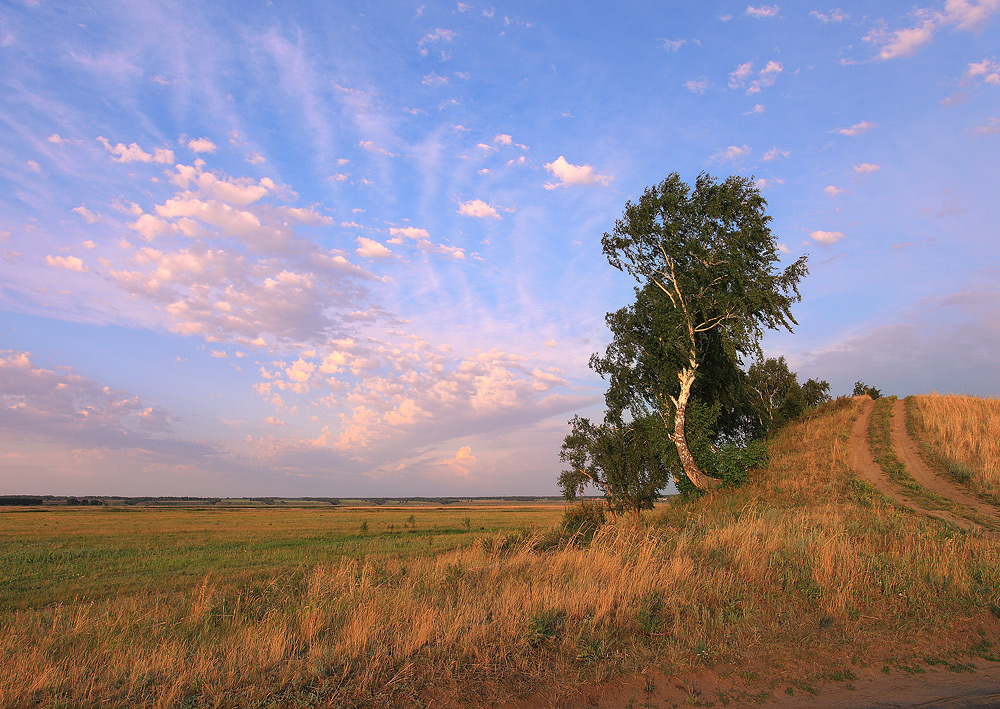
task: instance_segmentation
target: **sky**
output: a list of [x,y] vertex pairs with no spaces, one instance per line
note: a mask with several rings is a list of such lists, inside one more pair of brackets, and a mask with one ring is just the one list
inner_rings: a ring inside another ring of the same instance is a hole
[[1000,0],[748,4],[737,2],[494,3],[468,2],[10,2],[0,4],[0,493],[236,496],[557,495],[558,450],[573,414],[601,416],[604,386],[586,362],[609,341],[603,316],[631,301],[633,282],[604,259],[599,242],[631,200],[675,171],[690,184],[701,174],[753,178],[766,199],[783,265],[810,257],[794,333],[767,333],[764,354],[785,357],[800,376],[829,380],[834,394],[849,393],[857,379],[898,396],[935,391],[1000,396],[1000,233]]

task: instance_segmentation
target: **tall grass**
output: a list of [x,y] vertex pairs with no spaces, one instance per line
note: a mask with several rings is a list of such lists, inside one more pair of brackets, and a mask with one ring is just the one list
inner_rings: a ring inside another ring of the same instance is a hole
[[771,464],[742,488],[725,490],[692,502],[667,505],[644,518],[601,527],[586,546],[556,532],[495,532],[455,550],[406,557],[342,558],[235,584],[224,572],[206,574],[182,591],[157,592],[156,585],[110,597],[15,610],[0,616],[0,706],[396,706],[401,705],[482,706],[542,687],[566,687],[652,666],[675,670],[723,661],[741,663],[757,652],[792,658],[806,647],[820,656],[825,646],[861,652],[881,642],[896,648],[920,632],[944,638],[954,624],[974,624],[991,606],[1000,609],[1000,548],[995,542],[902,512],[850,474],[848,436],[856,404],[843,402],[828,406],[822,415],[788,427],[773,442]]
[[911,397],[912,404],[910,408],[917,433],[940,458],[940,462],[960,481],[969,485],[974,491],[1000,505],[1000,398],[982,398],[960,395],[944,395],[932,394]]

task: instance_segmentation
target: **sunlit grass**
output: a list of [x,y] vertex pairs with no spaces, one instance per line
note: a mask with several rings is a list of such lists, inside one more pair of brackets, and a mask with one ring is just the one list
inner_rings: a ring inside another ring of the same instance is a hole
[[[622,519],[601,529],[585,547],[547,528],[560,516],[559,507],[512,510],[308,510],[166,511],[17,513],[3,516],[4,558],[19,558],[18,546],[100,552],[56,561],[34,580],[33,600],[0,615],[0,706],[395,706],[403,705],[482,706],[542,687],[559,688],[653,667],[674,671],[725,662],[739,666],[758,654],[791,659],[806,649],[818,663],[825,652],[904,656],[908,642],[918,636],[936,637],[941,653],[968,650],[949,638],[953,627],[973,627],[1000,610],[1000,548],[996,542],[902,510],[859,481],[849,470],[849,434],[858,404],[847,399],[779,433],[772,443],[772,462],[743,488],[725,489],[691,502],[662,505],[641,520]],[[126,559],[123,583],[102,578]],[[72,572],[90,579],[73,591]]]
[[910,397],[910,412],[914,419],[916,432],[939,457],[939,462],[959,481],[969,485],[972,490],[1000,505],[1000,399],[953,395],[932,394]]

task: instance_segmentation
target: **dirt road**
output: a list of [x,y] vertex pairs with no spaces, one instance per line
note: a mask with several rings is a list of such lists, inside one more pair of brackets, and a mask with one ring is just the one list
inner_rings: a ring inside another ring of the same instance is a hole
[[[852,429],[850,441],[851,453],[851,466],[858,475],[886,496],[914,512],[943,519],[965,529],[982,529],[993,535],[997,531],[994,522],[1000,520],[1000,509],[976,497],[955,483],[933,472],[920,457],[917,446],[906,430],[904,405],[902,400],[894,401],[891,425],[891,439],[897,458],[902,461],[911,477],[923,488],[955,504],[955,512],[928,508],[917,499],[895,484],[874,460],[867,439],[868,427],[875,401],[865,399]],[[960,513],[970,511],[979,514],[979,519],[970,519]]]

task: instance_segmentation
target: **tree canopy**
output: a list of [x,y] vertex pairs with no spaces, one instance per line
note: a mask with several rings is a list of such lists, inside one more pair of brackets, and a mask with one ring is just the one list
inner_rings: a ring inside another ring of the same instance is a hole
[[693,458],[686,436],[685,419],[692,395],[714,409],[727,428],[749,415],[742,382],[744,357],[759,354],[759,342],[764,330],[795,325],[790,306],[799,299],[798,282],[807,272],[805,255],[781,271],[776,268],[779,256],[763,197],[751,179],[733,176],[721,183],[707,174],[699,175],[692,190],[675,172],[658,185],[647,188],[637,203],[628,202],[613,231],[602,237],[603,251],[612,265],[637,279],[634,303],[606,316],[613,338],[603,356],[593,355],[590,366],[608,380],[607,422],[618,425],[655,416],[664,428],[664,437],[675,446],[683,474],[699,489],[713,488],[720,480],[704,473]]

